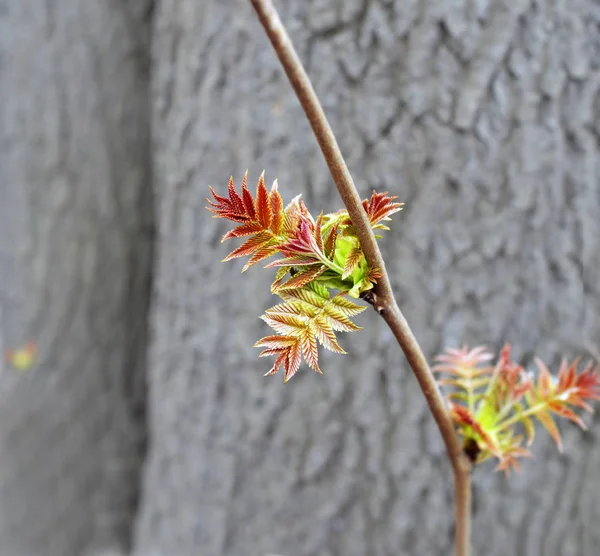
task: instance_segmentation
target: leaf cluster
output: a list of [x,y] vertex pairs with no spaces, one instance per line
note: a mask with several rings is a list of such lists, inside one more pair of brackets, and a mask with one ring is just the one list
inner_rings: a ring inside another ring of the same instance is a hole
[[[562,361],[556,377],[552,375],[542,360],[536,357],[537,375],[528,372],[520,365],[511,360],[511,349],[507,343],[502,349],[495,365],[488,364],[495,358],[483,345],[470,350],[467,346],[460,349],[450,348],[436,358],[438,362],[433,368],[434,372],[444,374],[438,383],[454,387],[447,397],[452,418],[464,439],[465,451],[475,463],[495,457],[499,460],[498,469],[508,473],[512,468],[519,469],[518,458],[532,456],[527,448],[533,442],[536,422],[542,425],[554,440],[562,453],[563,448],[560,433],[553,417],[564,417],[585,430],[586,426],[574,408],[593,411],[587,400],[600,400],[600,367],[589,363],[578,373],[579,358],[570,362]],[[523,429],[523,434],[516,433],[519,425]]]
[[[267,375],[275,374],[282,366],[286,383],[297,371],[303,358],[312,369],[319,372],[317,344],[338,353],[345,353],[338,343],[335,335],[337,331],[349,332],[361,329],[349,319],[364,310],[346,297],[359,298],[374,287],[381,275],[380,270],[369,267],[347,211],[343,210],[329,214],[321,213],[314,219],[299,195],[284,207],[276,179],[269,191],[266,186],[263,173],[259,178],[254,197],[247,186],[247,173],[243,176],[240,194],[236,190],[233,179],[228,180],[228,197],[220,195],[210,188],[213,198],[208,209],[214,213],[214,217],[227,219],[239,224],[223,236],[222,241],[234,238],[246,238],[243,243],[226,257],[224,261],[246,256],[250,257],[241,272],[277,253],[281,257],[268,263],[265,267],[278,269],[270,291],[285,301],[268,310],[262,318],[279,334],[263,338],[255,345],[265,348],[260,356],[275,356],[275,363]],[[402,209],[403,204],[395,201],[396,197],[373,191],[370,198],[362,201],[373,230],[389,230],[385,223],[391,216]]]

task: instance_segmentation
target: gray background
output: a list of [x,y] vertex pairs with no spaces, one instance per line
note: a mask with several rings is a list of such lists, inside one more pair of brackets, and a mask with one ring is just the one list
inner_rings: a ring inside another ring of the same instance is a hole
[[[325,377],[304,371],[284,387],[281,378],[262,379],[268,365],[251,346],[268,330],[257,318],[271,302],[268,274],[257,267],[240,276],[242,262],[219,263],[233,245],[218,242],[229,226],[204,210],[208,184],[223,190],[231,173],[239,180],[247,167],[253,182],[264,167],[269,181],[277,177],[285,200],[302,191],[311,210],[336,210],[341,205],[309,127],[247,2],[240,0],[60,0],[0,0],[0,339],[4,349],[36,338],[41,352],[40,366],[26,374],[0,367],[0,554],[8,556],[132,555],[137,556],[282,556],[444,555],[452,553],[452,484],[443,446],[416,383],[384,323],[371,311],[357,318],[366,330],[340,338],[349,355],[321,354]],[[401,307],[430,357],[445,345],[486,343],[495,349],[510,340],[521,363],[530,364],[534,353],[555,365],[560,356],[597,354],[600,330],[600,3],[596,0],[389,0],[276,2],[324,104],[362,196],[374,187],[398,194],[406,206],[381,244]],[[475,472],[473,555],[594,556],[600,553],[600,419],[595,417],[587,434],[564,425],[565,457],[539,432],[534,459],[508,481],[486,464]]]

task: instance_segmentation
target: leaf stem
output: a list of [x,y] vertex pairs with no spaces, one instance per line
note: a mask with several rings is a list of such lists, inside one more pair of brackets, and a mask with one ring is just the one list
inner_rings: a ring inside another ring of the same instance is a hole
[[521,420],[522,418],[530,416],[535,414],[542,410],[547,406],[547,402],[541,402],[526,410],[514,415],[498,425],[493,432],[496,433],[501,432],[506,429],[510,427]]
[[321,256],[321,254],[319,254],[318,260],[330,269],[335,271],[335,272],[340,274],[340,277],[343,273],[344,269],[333,261],[328,259],[326,256]]
[[375,309],[387,323],[403,351],[419,383],[444,442],[454,473],[455,488],[456,556],[469,556],[471,509],[470,478],[471,464],[464,452],[438,386],[424,355],[406,320],[398,307],[378,244],[357,190],[315,91],[271,0],[250,0],[267,35],[286,73],[311,126],[337,188],[347,210],[368,264],[373,268],[378,268],[383,275],[378,281],[370,300]]
[[466,388],[467,392],[467,397],[469,412],[474,415],[475,409],[474,389],[472,387],[471,379],[468,383],[468,388]]

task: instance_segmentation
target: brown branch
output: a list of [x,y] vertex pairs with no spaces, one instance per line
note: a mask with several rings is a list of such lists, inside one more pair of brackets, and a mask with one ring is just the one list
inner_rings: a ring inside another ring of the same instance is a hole
[[471,528],[471,465],[463,455],[461,465],[465,464],[461,471],[455,468],[454,479],[454,484],[455,498],[454,502],[455,514],[455,552],[456,556],[468,556],[470,552]]
[[371,267],[380,269],[384,275],[378,282],[370,301],[389,326],[403,351],[420,385],[432,414],[438,426],[454,471],[455,487],[456,549],[456,556],[469,556],[470,518],[470,463],[464,454],[461,443],[456,434],[443,398],[424,355],[408,324],[396,302],[382,256],[369,221],[356,188],[333,133],[313,87],[271,0],[250,0],[305,112],[341,197],[348,211],[367,261]]

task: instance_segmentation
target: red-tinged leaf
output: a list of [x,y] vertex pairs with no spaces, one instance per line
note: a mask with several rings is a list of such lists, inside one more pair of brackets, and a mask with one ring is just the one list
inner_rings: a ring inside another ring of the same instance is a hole
[[563,358],[558,375],[558,387],[559,391],[564,391],[576,385],[577,371],[577,367],[579,363],[579,358],[576,358],[569,366]]
[[265,347],[271,349],[286,348],[296,343],[298,338],[291,336],[272,335],[263,338],[256,343],[253,347]]
[[583,396],[595,399],[600,399],[600,364],[595,366],[592,362],[589,362],[577,378],[576,383],[576,387],[581,390]]
[[501,457],[501,450],[499,446],[480,424],[467,408],[450,402],[449,404],[450,408],[449,412],[452,419],[456,424],[463,427],[465,426],[469,428],[480,437],[480,441],[488,451],[497,457]]
[[587,427],[582,419],[573,411],[564,405],[560,403],[555,401],[548,402],[548,408],[555,413],[565,418],[570,420],[579,426],[582,430],[587,430]]
[[301,288],[322,274],[327,268],[323,265],[319,266],[311,267],[308,269],[295,275],[280,286],[279,285],[278,291],[286,291]]
[[275,278],[271,286],[271,293],[275,293],[281,284],[284,280],[287,274],[291,271],[291,267],[282,267],[278,268]]
[[449,408],[449,412],[452,419],[457,425],[464,425],[469,426],[473,429],[477,424],[475,418],[467,408],[460,405],[454,404],[450,404]]
[[344,354],[346,353],[337,342],[335,334],[328,322],[326,317],[322,315],[317,315],[311,322],[315,334],[320,343],[327,349],[334,352]]
[[497,471],[504,471],[507,476],[510,474],[511,469],[514,469],[517,473],[521,470],[519,462],[517,458],[521,457],[525,457],[529,458],[533,457],[530,451],[524,448],[515,447],[509,452],[505,454],[502,458],[500,462],[495,469]]
[[470,350],[466,345],[459,349],[455,348],[446,348],[445,353],[435,357],[435,360],[448,362],[453,364],[456,366],[468,366],[473,367],[493,359],[493,354],[486,352],[487,346],[478,346]]
[[288,266],[302,266],[313,265],[319,262],[316,258],[309,256],[302,256],[298,255],[276,260],[269,263],[264,267],[266,268]]
[[235,213],[226,211],[220,211],[213,210],[214,213],[213,218],[222,218],[230,220],[237,223],[242,224],[247,223],[249,219],[246,215],[239,215]]
[[534,389],[534,385],[532,380],[528,375],[522,374],[520,378],[520,382],[514,385],[512,389],[512,400],[517,401],[523,397],[526,394]]
[[300,218],[298,227],[294,230],[294,236],[285,243],[280,246],[281,252],[287,256],[300,255],[310,255],[319,256],[321,252],[313,235],[314,231],[313,225],[303,214]]
[[369,217],[372,227],[375,227],[381,220],[389,220],[389,216],[401,210],[404,204],[402,203],[393,202],[398,196],[388,196],[387,192],[379,193],[373,191],[371,198],[368,200],[363,200],[363,206]]
[[308,210],[302,198],[300,198],[299,205],[299,212],[302,217],[313,225],[312,228],[314,228],[314,220],[311,214]]
[[302,330],[303,330],[307,327],[307,323],[306,319],[295,315],[274,313],[272,314],[267,311],[261,318],[265,322],[280,334],[287,336],[299,336]]
[[278,356],[282,353],[286,353],[287,352],[289,348],[287,347],[283,347],[281,348],[276,348],[266,349],[259,353],[258,357],[260,358],[264,357],[273,356],[275,355]]
[[286,383],[295,375],[299,368],[301,361],[301,351],[300,340],[293,346],[291,346],[287,354],[287,357],[285,362],[285,366],[284,383]]
[[280,367],[286,363],[288,356],[288,354],[287,349],[286,351],[280,354],[276,359],[272,367],[264,376],[270,376],[275,375],[278,371]]
[[567,403],[581,407],[589,411],[592,408],[583,400],[600,400],[600,366],[594,367],[590,361],[579,375],[576,374],[577,359],[568,367],[574,369],[575,375],[568,387],[566,381],[569,377],[563,377],[562,383],[559,375],[559,382],[558,391],[560,399],[566,401]]
[[269,233],[265,232],[262,232],[248,239],[237,248],[231,252],[228,256],[224,258],[222,262],[226,262],[233,259],[253,254],[256,251],[267,244],[272,239]]
[[249,268],[255,264],[263,260],[276,253],[277,253],[278,249],[277,245],[270,244],[266,244],[258,249],[252,256],[246,264],[242,269],[242,272],[245,272]]
[[272,215],[271,229],[275,235],[280,235],[284,224],[283,201],[278,189],[277,180],[275,180],[269,195]]
[[256,197],[256,209],[257,219],[265,229],[270,228],[272,220],[272,210],[268,192],[265,186],[264,179],[264,171],[259,178],[257,186]]
[[365,278],[365,279],[374,284],[376,284],[379,279],[383,277],[383,273],[377,268],[369,268],[366,273]]
[[261,232],[263,228],[261,224],[257,222],[248,222],[241,225],[226,233],[222,238],[221,243],[231,238],[243,237]]
[[547,412],[543,411],[535,415],[539,420],[550,435],[557,445],[559,452],[563,453],[563,447],[561,437],[558,429],[555,423],[550,415]]
[[349,277],[358,265],[362,257],[362,250],[358,247],[353,247],[349,252],[346,259],[343,271],[342,278],[344,280]]
[[301,195],[298,195],[285,207],[284,212],[283,229],[286,235],[294,233],[298,223],[298,218],[300,202]]
[[243,203],[241,197],[236,193],[232,178],[230,178],[228,186],[229,198],[219,195],[209,186],[212,194],[216,202],[208,201],[211,206],[206,208],[214,213],[214,218],[225,218],[242,224],[252,220],[250,216],[247,214]]
[[233,208],[237,214],[246,214],[242,198],[236,192],[234,184],[233,177],[230,177],[228,184],[228,189],[230,201]]
[[486,352],[486,346],[479,346],[470,350],[468,346],[464,346],[460,349],[452,348],[446,348],[444,353],[435,357],[435,360],[439,362],[431,368],[435,372],[445,372],[452,374],[471,378],[477,375],[484,374],[491,374],[494,369],[488,366],[482,367],[479,366],[493,358],[493,354]]
[[214,203],[208,199],[207,199],[210,204],[214,207],[218,207],[218,206],[222,205],[229,208],[233,211],[233,207],[230,200],[226,197],[220,195],[216,193],[214,189],[209,185],[209,188],[216,202]]
[[242,199],[246,214],[250,217],[250,219],[254,220],[256,216],[255,206],[253,197],[247,186],[247,170],[243,177],[242,184]]
[[574,398],[570,399],[568,403],[584,410],[590,413],[594,412],[593,408],[587,403],[577,397],[572,397]]
[[323,213],[322,211],[319,215],[315,224],[314,236],[316,241],[319,252],[323,252],[322,229]]
[[549,371],[544,363],[540,358],[536,357],[535,361],[539,369],[539,375],[537,383],[538,395],[541,399],[548,399],[551,394],[553,390],[553,386],[552,377]]
[[324,245],[324,252],[326,256],[329,260],[333,260],[335,252],[335,247],[338,233],[335,225],[328,233]]
[[317,342],[315,336],[307,329],[301,337],[301,345],[302,351],[304,358],[309,366],[318,373],[323,374],[318,364],[318,353]]

